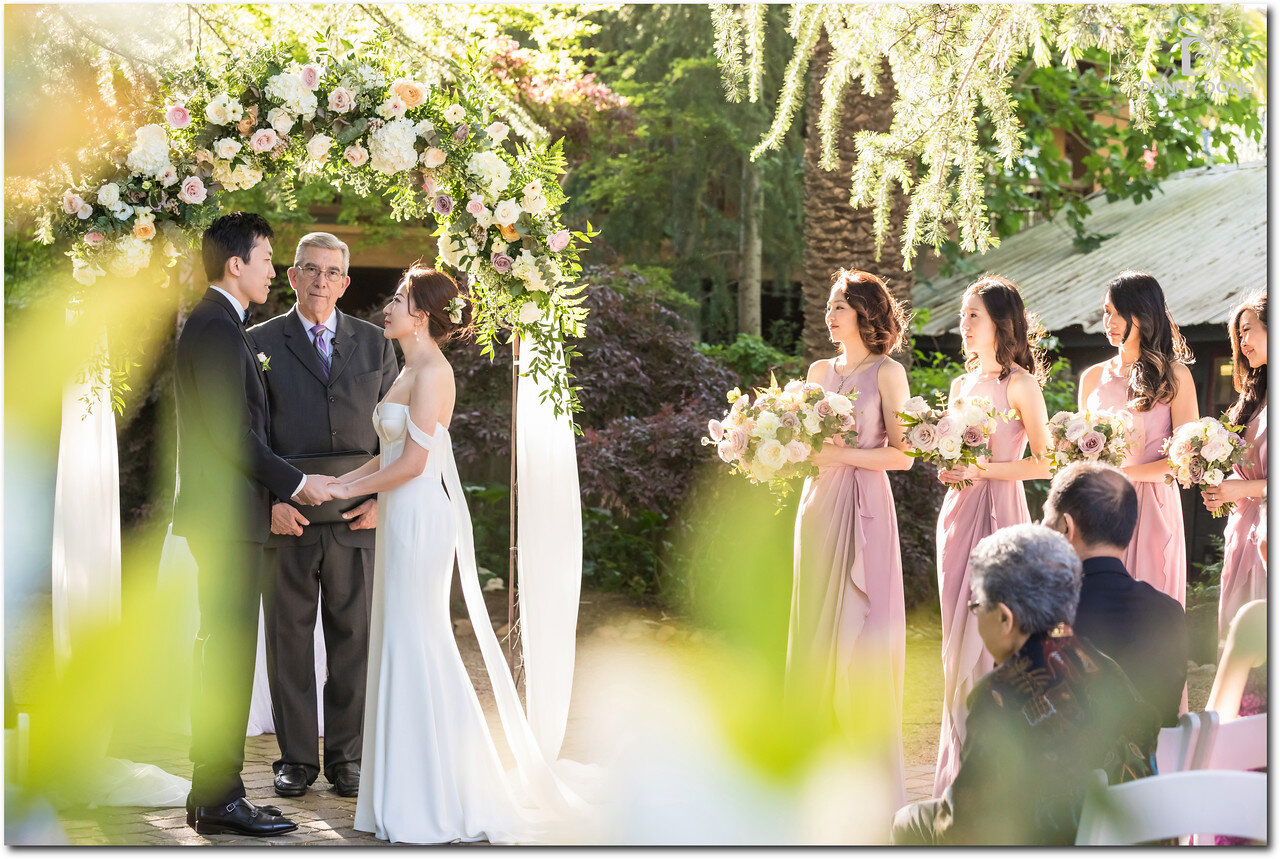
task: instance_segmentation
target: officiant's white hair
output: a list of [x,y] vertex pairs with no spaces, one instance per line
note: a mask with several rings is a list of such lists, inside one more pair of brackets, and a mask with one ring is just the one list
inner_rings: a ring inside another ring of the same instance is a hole
[[350,253],[348,245],[332,234],[327,232],[313,232],[305,235],[299,240],[295,253],[294,266],[298,264],[303,251],[306,247],[331,250],[341,250],[343,257],[343,272],[346,273],[349,267]]

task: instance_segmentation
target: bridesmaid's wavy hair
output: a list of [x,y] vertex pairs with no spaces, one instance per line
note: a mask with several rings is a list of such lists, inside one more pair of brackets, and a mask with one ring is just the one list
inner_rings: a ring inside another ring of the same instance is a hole
[[1139,356],[1132,368],[1128,382],[1128,401],[1137,412],[1148,412],[1155,404],[1171,402],[1176,393],[1175,364],[1194,364],[1194,357],[1167,307],[1163,291],[1156,279],[1148,273],[1130,270],[1121,273],[1106,285],[1106,296],[1126,323],[1123,339],[1127,340],[1136,321],[1139,331]]
[[1267,310],[1267,294],[1264,289],[1250,293],[1233,311],[1228,326],[1232,352],[1233,384],[1239,395],[1228,411],[1227,418],[1232,424],[1245,425],[1257,414],[1267,393],[1267,364],[1252,369],[1240,350],[1240,329],[1241,317],[1245,311],[1253,310],[1264,329],[1268,329]]
[[833,284],[840,285],[846,302],[857,314],[859,333],[864,343],[872,354],[887,354],[898,351],[906,345],[908,328],[908,316],[904,304],[895,298],[881,279],[865,271],[840,269],[832,277]]
[[[400,282],[405,285],[409,300],[409,312],[419,318],[425,313],[428,320],[428,334],[441,345],[451,340],[465,338],[472,333],[472,307],[470,299],[460,289],[455,280],[446,273],[423,266],[419,262],[410,267],[403,275]],[[461,322],[455,324],[450,318],[449,305],[456,296],[462,296]]]
[[[1042,388],[1048,379],[1048,367],[1043,348],[1039,346],[1046,333],[1036,317],[1026,311],[1018,286],[1009,279],[988,273],[967,288],[963,296],[979,297],[995,327],[996,359],[1001,367],[1000,380],[1007,379],[1016,363],[1031,373]],[[975,352],[966,355],[965,368],[968,372],[977,372],[979,360]]]

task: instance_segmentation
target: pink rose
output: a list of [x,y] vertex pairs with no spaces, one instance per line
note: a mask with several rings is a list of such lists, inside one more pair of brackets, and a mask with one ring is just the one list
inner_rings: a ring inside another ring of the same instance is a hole
[[511,257],[503,253],[493,253],[490,260],[495,270],[502,274],[508,273],[512,268],[514,261]]
[[907,443],[914,449],[926,452],[932,450],[936,442],[936,432],[934,427],[927,423],[921,423],[909,429],[906,439]]
[[558,252],[566,248],[570,240],[570,233],[566,230],[561,230],[551,235],[548,239],[548,247],[554,252]]
[[337,113],[344,113],[350,110],[354,105],[354,95],[348,90],[342,87],[338,87],[331,92],[328,97],[328,105],[331,110]]
[[321,71],[315,64],[310,64],[302,68],[300,76],[302,84],[308,89],[313,91],[318,88],[321,75]]
[[732,451],[736,454],[740,455],[746,450],[748,439],[746,431],[740,427],[736,427],[728,431],[727,439],[730,443]]
[[62,202],[63,211],[67,214],[75,214],[83,207],[84,203],[83,199],[79,196],[68,190],[64,195]]
[[202,180],[198,177],[194,176],[189,176],[182,182],[178,194],[179,199],[186,203],[196,205],[203,203],[207,197],[207,191]]
[[165,113],[166,120],[173,128],[178,129],[184,128],[190,124],[191,120],[190,112],[181,104],[167,106]]
[[856,417],[852,411],[848,414],[843,416],[841,420],[840,430],[843,432],[848,432],[854,430],[856,423]]
[[724,438],[724,426],[718,421],[713,419],[708,421],[708,434],[713,441],[718,443]]
[[484,212],[485,208],[481,199],[477,197],[473,196],[468,201],[466,205],[466,211],[472,215],[478,217]]
[[344,151],[344,158],[354,167],[359,167],[366,163],[369,159],[369,155],[368,151],[358,144],[348,145]]
[[256,131],[250,139],[250,147],[253,152],[258,153],[265,153],[275,148],[279,142],[278,136],[275,130],[271,128],[263,128]]
[[1088,457],[1093,457],[1099,454],[1105,446],[1106,442],[1105,436],[1096,430],[1090,430],[1080,437],[1077,443],[1082,454]]
[[935,429],[937,436],[942,437],[949,437],[958,436],[961,431],[961,425],[956,419],[949,415],[946,415],[937,422]]
[[814,411],[820,419],[824,419],[834,414],[834,410],[829,401],[824,399],[817,402],[814,407]]
[[726,463],[733,463],[736,457],[730,441],[726,439],[717,444],[717,455]]
[[100,232],[91,232],[85,235],[84,240],[89,246],[96,247],[101,245],[105,241],[105,236]]
[[975,447],[979,445],[983,442],[983,433],[981,428],[977,426],[969,426],[965,428],[962,437],[962,441],[966,446]]
[[790,380],[784,387],[784,391],[789,392],[799,392],[802,388],[803,383],[799,380]]
[[791,440],[785,447],[789,462],[794,463],[804,462],[808,457],[810,453],[809,447],[799,440]]

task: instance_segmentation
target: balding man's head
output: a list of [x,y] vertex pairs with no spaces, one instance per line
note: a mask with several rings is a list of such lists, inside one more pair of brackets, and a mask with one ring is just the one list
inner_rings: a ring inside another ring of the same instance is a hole
[[1050,527],[1065,532],[1064,517],[1069,515],[1074,523],[1079,542],[1087,546],[1104,545],[1125,549],[1132,537],[1137,518],[1137,498],[1133,486],[1120,470],[1104,463],[1078,462],[1064,468],[1053,479],[1049,495],[1044,505],[1044,523]]

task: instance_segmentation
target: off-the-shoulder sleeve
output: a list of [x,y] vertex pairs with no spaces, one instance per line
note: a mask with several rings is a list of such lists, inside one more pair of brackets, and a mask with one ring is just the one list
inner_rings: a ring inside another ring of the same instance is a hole
[[448,430],[441,423],[437,423],[435,433],[429,434],[414,424],[410,416],[406,415],[407,431],[411,438],[422,447],[427,450],[432,449],[439,434]]

